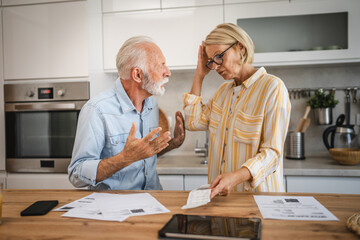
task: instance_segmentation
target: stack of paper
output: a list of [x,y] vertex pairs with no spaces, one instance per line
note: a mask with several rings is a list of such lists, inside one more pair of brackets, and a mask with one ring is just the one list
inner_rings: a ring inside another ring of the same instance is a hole
[[108,221],[123,221],[129,217],[134,216],[154,214],[171,212],[148,193],[128,194],[127,195],[103,193],[94,193],[56,209],[53,211],[68,211],[61,216],[67,217],[84,218]]

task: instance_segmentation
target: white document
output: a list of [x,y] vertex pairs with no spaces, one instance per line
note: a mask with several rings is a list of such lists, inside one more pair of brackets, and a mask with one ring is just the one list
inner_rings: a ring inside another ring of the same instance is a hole
[[340,220],[329,211],[313,197],[295,196],[272,196],[254,195],[254,198],[261,213],[264,219],[271,219],[294,220],[331,221],[337,221]]
[[211,191],[211,189],[209,189],[210,185],[209,184],[205,184],[207,185],[204,185],[199,188],[190,191],[187,201],[186,205],[183,206],[182,209],[188,209],[197,207],[205,205],[211,201],[210,197]]
[[102,199],[99,204],[100,209],[105,218],[122,218],[126,217],[143,215],[156,214],[170,212],[170,211],[148,193],[139,193],[135,194],[122,195],[118,194],[112,194],[112,197]]
[[93,193],[88,196],[63,206],[53,211],[68,211],[61,216],[68,217],[83,218],[108,221],[122,221],[131,216],[145,215],[169,212],[170,211],[149,194],[145,193],[121,195],[122,194],[97,193]]
[[55,209],[52,211],[68,211],[75,208],[80,208],[88,206],[90,206],[90,208],[92,208],[96,206],[96,197],[101,197],[97,194],[99,193],[94,193],[70,203]]

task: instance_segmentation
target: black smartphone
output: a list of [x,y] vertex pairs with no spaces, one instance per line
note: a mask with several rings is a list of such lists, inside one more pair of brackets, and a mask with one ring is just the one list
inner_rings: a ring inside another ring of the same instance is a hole
[[57,200],[50,200],[48,201],[38,201],[34,203],[21,212],[21,216],[31,216],[44,215],[46,214],[52,209],[59,204]]
[[175,214],[172,217],[159,232],[159,239],[205,239],[222,240],[226,239],[233,240],[238,239],[245,240],[243,239],[260,240],[261,238],[261,219],[259,218],[224,217],[218,216],[208,216],[192,215]]

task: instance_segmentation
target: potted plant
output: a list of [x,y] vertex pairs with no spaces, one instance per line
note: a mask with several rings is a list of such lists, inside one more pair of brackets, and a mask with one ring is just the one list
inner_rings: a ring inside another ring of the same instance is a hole
[[325,125],[332,124],[332,110],[339,102],[339,101],[335,99],[335,91],[331,91],[327,94],[322,90],[324,89],[317,89],[319,90],[315,91],[315,95],[308,101],[308,105],[313,109],[314,109],[315,119],[318,125]]

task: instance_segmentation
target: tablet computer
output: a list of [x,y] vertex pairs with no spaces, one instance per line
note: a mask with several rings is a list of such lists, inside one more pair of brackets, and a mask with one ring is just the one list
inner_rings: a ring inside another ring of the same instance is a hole
[[191,215],[175,214],[164,226],[159,232],[159,239],[217,239],[215,240],[223,239],[232,239],[230,240],[239,239],[246,239],[259,240],[261,236],[261,218],[248,218],[232,217],[210,216]]

